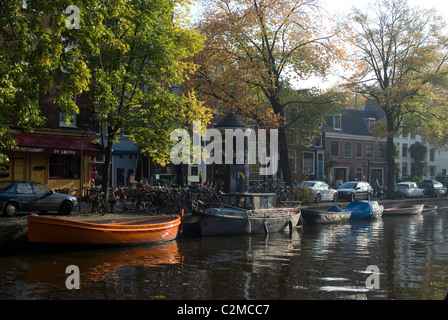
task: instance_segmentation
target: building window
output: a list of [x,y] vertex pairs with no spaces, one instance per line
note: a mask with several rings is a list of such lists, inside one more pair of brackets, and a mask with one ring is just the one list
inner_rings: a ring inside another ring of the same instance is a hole
[[403,162],[402,165],[402,177],[407,177],[408,175],[408,167],[406,162]]
[[357,167],[356,170],[356,179],[357,181],[361,181],[363,180],[362,171],[362,167]]
[[379,144],[378,157],[380,159],[384,159],[385,157],[386,150],[386,146],[383,144]]
[[196,165],[192,165],[191,168],[191,176],[199,176],[199,167]]
[[367,157],[371,157],[372,160],[374,157],[374,148],[373,144],[367,144],[366,147],[366,155]]
[[314,146],[317,147],[322,147],[322,135],[318,135],[320,136],[315,137],[314,142]]
[[408,156],[408,148],[407,146],[409,145],[405,144],[402,144],[402,156],[403,158],[407,158]]
[[341,115],[338,115],[334,116],[334,129],[342,130],[340,129],[342,129],[341,126]]
[[66,118],[63,112],[60,113],[59,126],[62,127],[69,127],[76,128],[76,112],[72,110],[69,113],[70,116],[67,120]]
[[339,142],[337,141],[331,141],[331,156],[334,157],[339,157]]
[[356,157],[358,158],[362,158],[363,152],[363,144],[361,143],[357,143],[356,148]]
[[[74,110],[70,110],[68,115],[68,119],[61,111],[60,115],[59,126],[62,127],[76,127],[76,113]],[[77,103],[78,98],[76,93],[74,93],[73,97],[73,101],[76,105]]]
[[435,149],[430,149],[430,161],[435,161]]
[[78,178],[79,176],[80,165],[80,161],[79,157],[70,156],[66,156],[50,155],[49,160],[50,165],[49,168],[49,174],[50,178]]
[[314,166],[314,153],[306,152],[304,153],[303,154],[303,173],[308,175],[313,174],[315,173]]
[[260,171],[260,163],[258,162],[255,164],[250,164],[250,172],[253,173],[259,173]]
[[352,158],[352,143],[350,142],[344,142],[344,158]]

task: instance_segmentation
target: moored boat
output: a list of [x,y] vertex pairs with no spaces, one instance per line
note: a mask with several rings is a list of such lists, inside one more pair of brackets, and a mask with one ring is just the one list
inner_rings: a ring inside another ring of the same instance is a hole
[[337,222],[349,220],[351,215],[351,212],[342,211],[339,207],[333,205],[330,209],[322,211],[303,209],[301,211],[302,218],[304,222],[304,225],[324,224]]
[[29,242],[36,243],[86,244],[93,245],[134,245],[160,242],[173,240],[178,236],[179,228],[181,224],[181,216],[152,217],[148,219],[119,223],[94,223],[40,216],[32,214],[28,216],[28,236]]
[[247,234],[270,233],[280,232],[287,229],[292,230],[297,226],[301,215],[300,207],[292,208],[275,208],[275,194],[253,194],[231,193],[221,195],[223,202],[223,207],[209,208],[200,214],[201,234],[206,236],[217,235],[228,235]]
[[421,214],[423,210],[424,206],[424,204],[419,204],[421,205],[411,205],[388,208],[384,209],[383,215],[386,216],[391,216],[410,215],[414,215]]
[[351,212],[350,219],[354,220],[365,219],[374,219],[379,218],[383,215],[384,208],[381,204],[380,206],[377,201],[354,201],[342,210],[346,212]]
[[424,212],[434,211],[438,209],[438,205],[431,205],[425,204],[423,209],[423,213]]

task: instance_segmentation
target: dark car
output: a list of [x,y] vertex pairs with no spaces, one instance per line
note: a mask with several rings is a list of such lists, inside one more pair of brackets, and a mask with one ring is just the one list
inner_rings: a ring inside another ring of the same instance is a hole
[[337,189],[337,191],[340,199],[344,199],[350,201],[365,200],[370,200],[373,195],[373,189],[369,183],[362,181],[351,181],[341,184]]
[[39,182],[29,181],[0,181],[0,211],[2,211],[5,216],[13,216],[20,212],[39,212],[44,213],[50,211],[57,211],[59,214],[68,215],[77,204],[77,198],[69,195],[57,193],[52,190],[47,186]]
[[447,194],[447,188],[443,186],[444,185],[440,182],[436,180],[424,180],[419,184],[419,188],[423,189],[425,190],[425,194],[429,196],[430,197],[435,197],[446,196]]

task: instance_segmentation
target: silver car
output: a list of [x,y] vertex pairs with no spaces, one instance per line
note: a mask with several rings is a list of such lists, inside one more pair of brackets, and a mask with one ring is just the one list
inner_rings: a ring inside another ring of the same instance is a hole
[[31,181],[0,181],[0,212],[2,211],[7,216],[14,216],[21,212],[36,212],[44,213],[48,211],[57,211],[59,214],[68,215],[77,204],[77,198],[73,196],[54,192],[47,186],[39,182]]
[[315,202],[320,203],[318,202],[325,201],[332,201],[336,202],[338,199],[338,194],[337,190],[330,188],[330,186],[326,183],[322,181],[306,181],[302,183],[297,187],[306,187],[312,191],[314,198]]
[[399,197],[404,198],[423,197],[425,194],[425,190],[420,188],[418,188],[417,184],[414,182],[401,182],[396,184],[395,188],[395,192],[398,198]]

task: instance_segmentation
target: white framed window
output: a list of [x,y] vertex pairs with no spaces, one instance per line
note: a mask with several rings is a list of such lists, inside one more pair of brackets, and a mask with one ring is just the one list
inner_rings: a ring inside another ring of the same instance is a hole
[[302,163],[303,173],[308,175],[316,173],[315,172],[315,154],[310,152],[304,152],[303,154]]
[[352,143],[350,142],[344,142],[344,158],[352,158]]
[[333,122],[334,120],[333,125],[334,129],[342,130],[340,129],[342,129],[341,122],[341,115],[336,115],[334,116],[333,117]]
[[[59,126],[62,127],[70,127],[75,128],[77,127],[76,122],[76,112],[73,110],[72,109],[69,113],[69,117],[67,119],[64,114],[64,113],[61,112],[59,116]],[[78,94],[74,93],[73,97],[73,101],[76,105],[77,103],[77,95]]]

